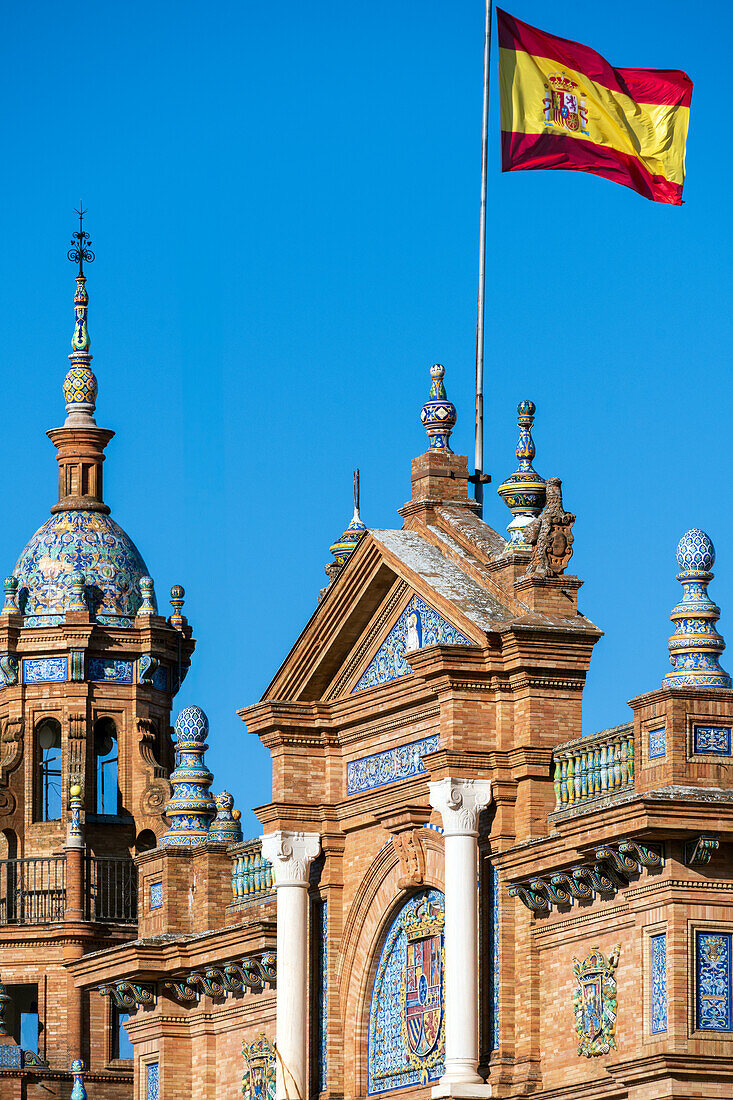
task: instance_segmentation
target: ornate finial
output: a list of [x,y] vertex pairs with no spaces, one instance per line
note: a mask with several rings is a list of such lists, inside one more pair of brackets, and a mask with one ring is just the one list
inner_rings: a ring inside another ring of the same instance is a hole
[[320,597],[324,595],[328,588],[335,580],[356,548],[362,536],[367,530],[360,517],[360,472],[357,468],[354,472],[354,511],[353,516],[348,526],[330,547],[330,551],[334,556],[334,560],[325,566],[325,571],[328,577],[328,584],[321,590]]
[[429,451],[451,451],[449,444],[449,439],[457,420],[457,413],[454,405],[448,400],[443,380],[445,373],[445,368],[440,364],[434,364],[430,370],[432,382],[429,398],[422,408],[421,413],[421,421],[429,437]]
[[176,736],[176,766],[170,777],[173,792],[164,812],[171,824],[169,829],[161,838],[159,843],[163,846],[192,846],[205,843],[208,838],[210,824],[215,815],[216,809],[209,791],[213,778],[204,761],[204,755],[209,726],[205,713],[198,706],[190,706],[180,712],[175,724]]
[[518,423],[520,433],[515,452],[519,463],[517,468],[497,490],[514,517],[508,526],[512,549],[530,549],[525,537],[525,530],[541,512],[545,501],[545,483],[543,478],[537,474],[532,465],[532,461],[535,456],[535,448],[531,433],[536,409],[534,403],[525,399],[517,405]]
[[225,843],[236,843],[242,840],[242,834],[238,811],[234,811],[234,798],[229,792],[225,791],[213,797],[217,812],[215,818],[210,827],[208,837],[208,842]]
[[708,535],[699,529],[691,529],[681,539],[677,548],[677,561],[680,571],[676,577],[683,587],[683,599],[673,609],[670,617],[676,628],[669,640],[670,661],[674,669],[664,677],[664,687],[690,686],[731,688],[731,677],[719,666],[719,657],[725,648],[725,642],[717,632],[714,625],[720,617],[720,610],[708,597],[707,586],[713,578],[712,567],[715,561],[714,545]]
[[69,794],[69,800],[70,818],[67,825],[66,847],[84,848],[84,835],[81,814],[83,808],[82,789],[77,783],[70,787]]
[[71,1071],[73,1075],[73,1087],[70,1100],[87,1100],[87,1094],[84,1082],[85,1065],[84,1061],[80,1059],[75,1059],[71,1065]]
[[10,614],[17,613],[19,610],[17,594],[18,594],[18,579],[12,575],[5,578],[4,583],[4,601],[3,614],[9,613]]
[[71,366],[64,381],[64,391],[67,415],[66,426],[96,426],[93,418],[98,390],[96,378],[89,365],[92,359],[90,351],[90,340],[87,327],[88,296],[83,268],[84,261],[91,262],[95,259],[94,253],[88,246],[90,242],[89,234],[83,230],[83,216],[85,212],[80,204],[79,211],[79,231],[72,236],[72,247],[67,254],[69,260],[80,265],[76,280],[77,287],[74,300],[75,310],[75,323],[72,341]]
[[177,629],[183,629],[187,624],[187,618],[182,613],[182,609],[184,605],[185,589],[180,585],[175,585],[171,587],[170,598],[170,603],[173,608],[173,612],[169,618],[170,625]]
[[87,606],[84,597],[85,583],[85,579],[82,573],[78,572],[73,572],[70,576],[67,590],[68,596],[66,607],[66,611],[87,611]]
[[139,580],[139,586],[142,599],[142,603],[137,613],[138,616],[157,615],[157,608],[154,590],[154,584],[153,579],[149,576],[141,576]]
[[94,252],[88,247],[91,243],[90,235],[83,228],[83,218],[87,211],[83,209],[81,201],[79,209],[75,211],[79,218],[79,231],[72,235],[71,244],[72,246],[67,253],[68,259],[73,263],[79,262],[79,276],[84,278],[83,265],[83,261],[94,262],[95,258]]

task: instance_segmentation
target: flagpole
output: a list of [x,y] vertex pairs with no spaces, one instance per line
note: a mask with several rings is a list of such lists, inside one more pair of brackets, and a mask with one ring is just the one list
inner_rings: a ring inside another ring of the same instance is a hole
[[482,152],[479,269],[476,338],[475,383],[475,470],[473,481],[475,485],[475,498],[483,511],[483,484],[488,480],[483,473],[483,431],[484,427],[483,396],[484,325],[485,291],[486,223],[487,188],[488,133],[489,76],[492,9],[492,0],[486,0],[485,13],[484,74],[482,132]]

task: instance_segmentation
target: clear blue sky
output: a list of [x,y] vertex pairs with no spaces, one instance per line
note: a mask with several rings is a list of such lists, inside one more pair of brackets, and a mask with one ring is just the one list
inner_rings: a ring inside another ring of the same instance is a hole
[[[61,390],[72,327],[73,267],[64,259],[81,195],[98,260],[89,270],[90,332],[99,387],[98,424],[116,429],[105,470],[107,502],[144,554],[164,608],[171,583],[183,583],[199,649],[177,704],[203,705],[212,723],[208,763],[244,809],[269,800],[269,754],[246,731],[234,711],[257,700],[314,608],[330,544],[350,517],[351,470],[361,466],[363,517],[369,527],[400,526],[397,510],[410,495],[410,459],[426,447],[418,417],[434,360],[446,364],[448,392],[460,411],[454,449],[471,454],[483,29],[483,0],[295,3],[88,3],[75,10],[39,0],[6,8],[5,19],[2,204],[6,340],[2,361],[4,512],[0,547],[5,575],[55,499],[57,465],[44,431],[64,418]],[[584,700],[588,730],[626,720],[626,699],[657,686],[667,669],[668,613],[679,595],[673,551],[684,529],[700,525],[713,536],[719,559],[711,594],[722,607],[721,631],[733,642],[733,534],[727,428],[730,411],[730,146],[726,138],[731,79],[717,44],[731,35],[733,17],[721,2],[706,6],[704,27],[690,3],[620,0],[613,4],[506,2],[510,11],[530,23],[597,48],[615,66],[683,67],[694,81],[684,207],[658,206],[611,182],[577,173],[499,173],[496,71],[492,75],[487,294],[486,465],[494,477],[484,518],[502,531],[510,516],[493,490],[514,467],[517,400],[530,397],[538,405],[536,469],[563,478],[566,506],[577,514],[574,569],[585,580],[580,607],[607,633],[596,649]]]

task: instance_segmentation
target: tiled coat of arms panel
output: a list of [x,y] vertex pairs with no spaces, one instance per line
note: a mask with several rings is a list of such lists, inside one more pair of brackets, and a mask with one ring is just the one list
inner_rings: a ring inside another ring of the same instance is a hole
[[369,1027],[368,1054],[368,1093],[372,1095],[407,1086],[432,1082],[441,1076],[444,1066],[444,897],[440,891],[432,889],[412,897],[399,912],[388,931],[380,956],[372,993]]

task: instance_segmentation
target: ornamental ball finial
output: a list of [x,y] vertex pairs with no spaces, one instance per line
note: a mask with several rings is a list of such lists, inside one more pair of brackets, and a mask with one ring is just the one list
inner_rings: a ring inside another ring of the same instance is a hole
[[665,687],[715,687],[730,688],[733,684],[729,675],[720,667],[719,658],[725,648],[725,641],[714,627],[720,616],[720,610],[709,597],[707,588],[713,578],[712,567],[715,561],[715,550],[711,539],[705,532],[696,528],[688,530],[678,544],[676,554],[679,571],[677,578],[683,589],[683,598],[673,609],[670,617],[676,628],[669,639],[670,661],[673,671],[666,675],[663,682]]
[[182,585],[173,585],[170,592],[170,602],[173,609],[173,612],[169,618],[170,625],[177,629],[181,629],[187,625],[187,619],[182,613],[185,600],[185,591]]
[[73,785],[70,789],[69,793],[71,798],[78,798],[81,796],[82,790],[79,785]]
[[457,415],[455,407],[448,399],[444,383],[445,369],[442,364],[434,364],[430,369],[432,383],[429,396],[421,411],[421,421],[429,439],[429,450],[452,452],[448,441],[457,421]]
[[171,826],[160,839],[160,846],[194,846],[207,842],[211,822],[217,811],[209,790],[214,777],[205,765],[204,755],[209,727],[208,720],[202,709],[197,706],[189,706],[181,711],[176,720],[175,768],[170,777],[173,795],[163,810]]
[[700,529],[694,528],[686,532],[680,540],[677,547],[676,556],[679,569],[684,571],[691,570],[709,572],[715,563],[715,551],[711,538]]

